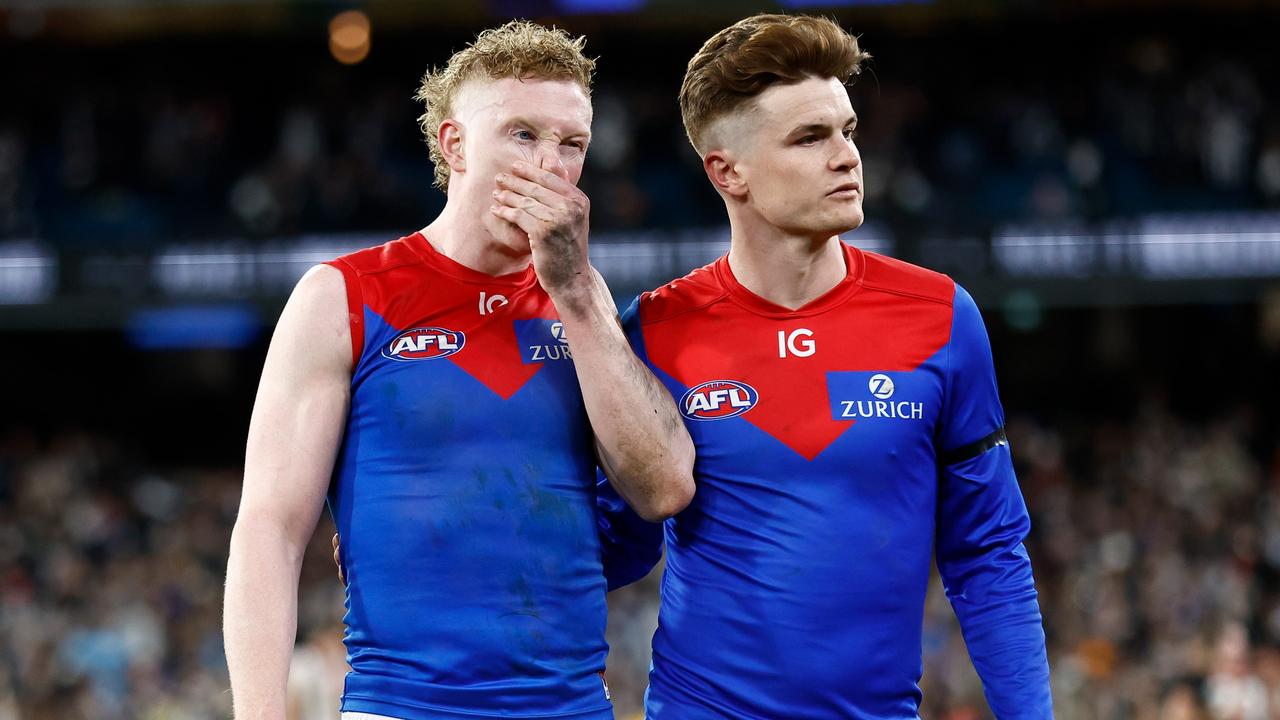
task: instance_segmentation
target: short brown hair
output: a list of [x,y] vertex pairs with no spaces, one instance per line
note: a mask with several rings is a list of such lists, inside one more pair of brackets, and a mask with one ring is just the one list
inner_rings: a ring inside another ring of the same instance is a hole
[[443,190],[448,186],[450,171],[441,151],[437,135],[440,125],[454,110],[453,105],[458,89],[469,79],[481,73],[490,78],[573,80],[579,84],[589,98],[595,61],[584,56],[585,37],[573,38],[562,29],[548,28],[528,21],[514,20],[499,27],[482,31],[474,42],[452,56],[443,68],[428,70],[413,98],[425,104],[425,111],[417,120],[426,139],[435,171],[435,185]]
[[690,60],[682,85],[679,98],[685,128],[690,141],[700,154],[705,150],[706,130],[716,120],[744,105],[772,85],[797,83],[810,76],[825,78],[834,77],[845,83],[861,71],[861,64],[871,56],[859,48],[858,40],[830,19],[799,15],[759,14],[742,20],[712,36]]

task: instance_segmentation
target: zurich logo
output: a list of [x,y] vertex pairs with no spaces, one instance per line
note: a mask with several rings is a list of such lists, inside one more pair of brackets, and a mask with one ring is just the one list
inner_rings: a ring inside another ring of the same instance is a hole
[[435,359],[448,356],[459,352],[465,344],[465,337],[463,333],[436,327],[422,327],[406,331],[395,337],[382,351],[383,356],[396,361],[409,361]]
[[555,321],[550,326],[551,333],[554,339],[561,343],[567,343],[564,330],[563,323],[559,321]]
[[885,400],[890,398],[894,393],[895,387],[891,378],[883,374],[875,374],[869,380],[868,386],[872,395],[878,399]]
[[695,420],[717,420],[738,416],[748,411],[756,405],[759,396],[756,390],[747,384],[731,380],[715,380],[700,384],[686,392],[680,401],[680,409],[685,417]]

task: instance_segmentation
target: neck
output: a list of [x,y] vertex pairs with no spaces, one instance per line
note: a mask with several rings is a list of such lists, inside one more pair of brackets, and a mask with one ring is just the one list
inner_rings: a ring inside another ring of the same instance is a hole
[[750,227],[731,218],[731,247],[728,260],[734,276],[739,283],[753,293],[777,305],[794,310],[818,298],[836,286],[846,277],[847,271],[843,250],[838,236],[818,237],[793,235],[774,227]]
[[527,247],[521,249],[502,242],[489,227],[503,222],[496,218],[490,218],[489,199],[484,197],[477,201],[466,193],[451,187],[445,207],[437,218],[420,231],[437,251],[454,261],[476,271],[495,276],[523,271],[531,263],[531,253]]

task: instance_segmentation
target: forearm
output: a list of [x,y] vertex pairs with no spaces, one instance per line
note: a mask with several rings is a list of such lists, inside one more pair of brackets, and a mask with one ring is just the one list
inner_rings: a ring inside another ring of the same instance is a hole
[[241,516],[233,531],[228,564],[224,606],[224,640],[233,696],[234,716],[237,720],[284,720],[288,671],[295,640],[297,620],[297,593],[302,548],[289,541],[284,528],[269,521]]
[[972,662],[981,679],[991,708],[999,720],[1051,718],[1052,708],[1044,635],[1030,559],[1023,543],[1031,524],[1017,486],[1007,445],[1000,445],[967,460],[943,468],[939,504],[938,568],[962,629]]
[[642,517],[649,520],[664,519],[682,510],[693,496],[693,445],[668,391],[633,352],[626,339],[612,301],[603,282],[595,280],[576,294],[562,294],[556,302],[573,358],[584,402],[601,453],[601,462],[619,492]]
[[984,592],[977,592],[971,584],[969,593],[951,598],[974,667],[981,679],[990,706],[997,720],[1052,718],[1052,702],[1044,631],[1029,562],[1023,549],[1019,546],[1002,554],[1005,568]]

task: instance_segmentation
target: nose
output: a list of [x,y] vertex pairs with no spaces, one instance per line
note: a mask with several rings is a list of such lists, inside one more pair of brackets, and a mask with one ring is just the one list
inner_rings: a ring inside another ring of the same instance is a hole
[[568,171],[560,156],[558,142],[539,142],[535,150],[535,161],[539,168],[549,171],[563,179],[568,180]]
[[837,136],[837,149],[831,160],[831,165],[832,169],[840,172],[847,172],[857,167],[860,163],[860,154],[853,140],[846,139],[842,136]]

